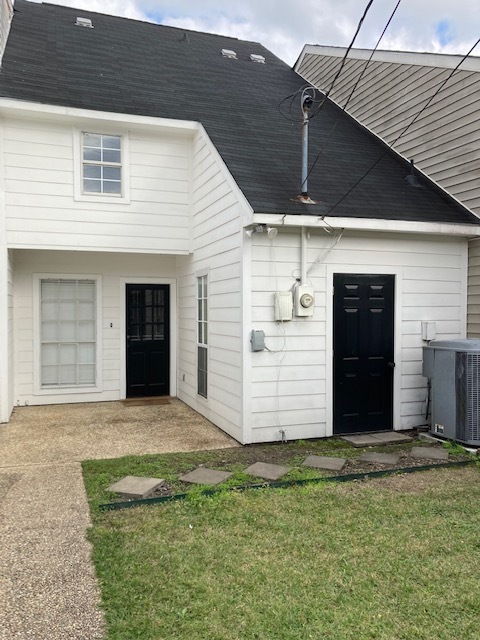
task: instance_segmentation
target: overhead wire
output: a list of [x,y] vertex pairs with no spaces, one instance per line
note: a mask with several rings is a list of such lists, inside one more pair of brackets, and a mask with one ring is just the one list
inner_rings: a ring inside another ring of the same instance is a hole
[[331,207],[325,215],[326,216],[332,212],[371,172],[394,146],[398,141],[418,119],[421,115],[429,106],[435,98],[449,81],[463,63],[470,55],[480,42],[480,38],[479,38],[439,86],[422,108],[411,121],[392,142],[387,145],[387,148],[373,164],[337,202]]
[[[398,0],[384,28],[363,68],[352,89],[345,103],[342,108],[342,111],[345,111],[355,91],[363,77],[369,65],[393,18],[402,0]],[[326,145],[330,139],[339,121],[339,118],[337,118],[316,156],[307,174],[305,181],[307,180],[315,167],[320,157],[324,151]],[[332,90],[335,82],[339,75],[338,72],[325,97],[324,102]],[[351,45],[343,59],[344,61],[348,52],[351,48]]]

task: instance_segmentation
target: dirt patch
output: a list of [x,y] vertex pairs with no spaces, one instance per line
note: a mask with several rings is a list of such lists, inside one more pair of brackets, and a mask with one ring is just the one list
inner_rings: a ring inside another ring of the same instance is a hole
[[[192,460],[190,468],[178,467],[178,476],[201,465],[213,469],[240,473],[249,466],[259,461],[274,464],[289,466],[292,472],[279,479],[282,481],[321,478],[354,474],[367,474],[371,472],[415,467],[443,465],[446,461],[412,457],[411,452],[412,445],[422,445],[420,440],[409,444],[395,445],[361,449],[354,449],[342,441],[333,439],[329,441],[321,440],[286,444],[256,445],[204,452],[195,464]],[[384,486],[396,491],[411,492],[422,491],[422,483],[430,483],[420,474],[411,475],[399,473],[392,477],[374,479],[378,486]],[[301,464],[310,455],[324,455],[334,457],[344,458],[348,461],[340,472],[313,469],[305,467]],[[371,463],[358,458],[366,450],[397,454],[400,458],[396,464]],[[150,497],[158,497],[187,492],[192,489],[192,485],[178,481],[167,482]],[[238,482],[233,482],[237,486],[248,486],[260,483],[270,484],[262,479],[242,476]],[[450,454],[449,462],[456,462],[469,459],[469,455]]]

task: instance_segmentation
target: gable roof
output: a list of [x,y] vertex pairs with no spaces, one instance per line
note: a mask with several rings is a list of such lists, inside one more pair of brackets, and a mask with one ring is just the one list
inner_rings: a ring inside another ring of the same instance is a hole
[[[322,215],[434,222],[479,224],[478,219],[427,179],[422,179],[423,189],[413,188],[404,180],[409,171],[408,164],[329,100],[310,124],[310,166],[323,144],[323,150],[309,178],[309,193],[318,205],[301,204],[291,201],[301,190],[301,139],[300,110],[297,105],[299,123],[293,123],[279,112],[279,104],[304,86],[304,80],[260,44],[217,35],[189,31],[48,4],[39,4],[16,0],[15,13],[0,72],[0,96],[62,106],[201,122],[255,212]],[[385,152],[383,159],[339,205],[331,209]],[[94,29],[75,26],[77,15],[91,19]],[[223,48],[235,50],[239,59],[227,59],[220,54]],[[250,58],[251,53],[265,56],[265,64],[253,63]]]

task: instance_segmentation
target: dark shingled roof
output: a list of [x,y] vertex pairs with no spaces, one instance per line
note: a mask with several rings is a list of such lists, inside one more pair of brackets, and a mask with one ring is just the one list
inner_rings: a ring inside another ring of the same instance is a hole
[[[256,213],[326,214],[369,169],[385,151],[385,146],[329,101],[310,124],[310,165],[321,148],[323,152],[309,178],[309,194],[320,204],[308,205],[291,202],[301,190],[301,126],[282,116],[278,108],[281,102],[305,84],[301,77],[260,44],[217,35],[188,31],[188,38],[182,38],[186,30],[99,14],[84,10],[16,0],[14,17],[0,73],[0,96],[35,102],[119,113],[198,121],[202,123],[239,186]],[[408,164],[389,149],[380,162],[329,215],[449,223],[479,223],[479,219],[425,178],[421,178],[423,189],[407,185]],[[91,18],[94,29],[75,26],[76,16]],[[236,50],[239,60],[222,58],[221,48]],[[249,58],[252,53],[264,55],[267,64],[254,63]],[[301,118],[298,99],[293,114]]]

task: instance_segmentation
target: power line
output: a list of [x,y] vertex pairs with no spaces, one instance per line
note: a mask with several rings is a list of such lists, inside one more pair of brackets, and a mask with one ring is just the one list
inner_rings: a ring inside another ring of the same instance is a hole
[[333,89],[336,82],[342,71],[349,53],[363,24],[365,18],[374,0],[369,0],[362,16],[357,26],[357,28],[351,41],[342,59],[341,63],[333,80],[322,101],[316,111],[310,116],[310,120],[317,115],[322,108],[326,100]]
[[[402,0],[398,0],[385,26],[361,72],[352,89],[345,104],[342,108],[342,111],[345,111],[348,104],[373,57],[400,4]],[[316,165],[340,119],[338,117],[314,160],[311,167],[308,172],[306,179],[309,177]],[[345,54],[339,71],[343,68],[347,56],[359,31],[359,27],[350,45]],[[333,82],[326,94],[324,99],[319,109],[320,110],[323,105],[323,103],[331,92],[335,83],[339,76],[339,72],[337,72]],[[360,25],[363,20],[371,4],[371,2],[367,7],[361,20]]]
[[480,37],[466,54],[462,58],[456,66],[438,88],[412,120],[401,132],[370,168],[366,171],[362,177],[358,179],[354,185],[331,207],[325,215],[326,216],[332,212],[358,185],[361,181],[365,179],[379,163],[388,152],[417,120],[420,116],[428,107],[434,99],[440,92],[446,84],[451,78],[480,42]]

